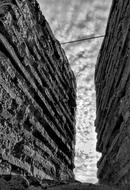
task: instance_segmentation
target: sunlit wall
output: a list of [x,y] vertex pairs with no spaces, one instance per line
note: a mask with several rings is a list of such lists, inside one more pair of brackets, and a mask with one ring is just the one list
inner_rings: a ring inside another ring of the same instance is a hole
[[[69,44],[63,45],[72,68],[76,76],[77,82],[77,120],[76,128],[77,132],[76,136],[76,140],[75,173],[76,179],[85,182],[89,182],[93,183],[97,182],[96,172],[97,170],[96,163],[100,155],[96,151],[96,135],[94,126],[95,114],[95,97],[94,78],[94,74],[95,64],[102,40],[103,39],[95,39],[93,40],[85,41],[78,43]],[[38,0],[43,13],[48,21],[54,33],[58,40],[62,42],[69,41],[81,38],[88,35],[89,36],[101,35],[104,34],[111,2],[111,0]]]

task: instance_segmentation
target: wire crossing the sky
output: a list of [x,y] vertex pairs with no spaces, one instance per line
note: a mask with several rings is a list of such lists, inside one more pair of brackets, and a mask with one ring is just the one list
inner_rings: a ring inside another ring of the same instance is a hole
[[100,36],[96,36],[83,38],[76,40],[64,42],[61,42],[62,45],[73,43],[80,42],[81,41],[85,41],[98,38],[102,38],[106,35],[98,35]]

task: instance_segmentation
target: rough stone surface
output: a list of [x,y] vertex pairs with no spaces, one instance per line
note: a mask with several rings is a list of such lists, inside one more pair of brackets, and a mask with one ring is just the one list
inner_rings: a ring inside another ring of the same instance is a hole
[[[33,177],[41,183],[43,180],[65,181],[74,179],[73,171],[74,165],[75,126],[76,92],[76,85],[75,78],[64,52],[59,43],[55,38],[47,22],[39,9],[38,3],[34,0],[1,0],[0,3],[0,175],[11,176],[21,175],[27,178],[24,182],[26,187],[31,177]],[[5,179],[3,179],[4,184]]]
[[34,183],[34,179],[31,179],[31,178],[28,180],[22,176],[13,176],[9,177],[5,176],[0,179],[0,190],[127,190],[126,188],[118,189],[114,187],[105,185],[93,184],[87,183],[73,182],[66,182],[58,183],[50,182],[46,181],[46,183],[39,185],[41,184],[36,183],[36,180]]
[[101,152],[102,156],[97,165],[98,167],[98,176],[100,183],[106,183],[120,185],[130,184],[130,4],[129,0],[113,0],[105,36],[99,55],[95,73],[96,96],[97,116],[95,122],[98,142],[97,143],[97,151]]
[[0,179],[0,190],[129,190],[130,188],[130,186],[128,185],[117,187],[108,185],[100,184],[83,183],[76,181],[71,182],[69,181],[65,181],[61,183],[60,181],[58,182],[46,180],[44,180],[44,183],[40,184],[35,178],[31,177],[27,179],[26,177],[22,176],[18,175],[20,176],[13,175],[15,176],[9,176],[5,175],[7,176],[2,176]]

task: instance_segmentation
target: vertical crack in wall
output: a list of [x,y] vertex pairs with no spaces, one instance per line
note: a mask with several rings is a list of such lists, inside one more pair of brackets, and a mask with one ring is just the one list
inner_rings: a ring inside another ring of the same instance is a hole
[[[94,76],[95,66],[96,60],[101,43],[101,40],[93,40],[81,42],[79,43],[67,44],[63,46],[70,63],[70,65],[75,74],[77,82],[77,99],[76,134],[76,144],[75,167],[75,178],[83,182],[90,182],[94,183],[97,182],[97,178],[96,174],[97,170],[96,164],[98,159],[99,159],[99,155],[96,151],[96,136],[94,124],[95,116],[95,97]],[[47,19],[51,25],[55,35],[61,42],[74,40],[82,38],[87,35],[90,36],[100,34],[104,34],[109,11],[111,1],[97,0],[85,0],[71,0],[71,2],[68,0],[53,0],[53,4],[51,0],[39,0],[41,8]]]

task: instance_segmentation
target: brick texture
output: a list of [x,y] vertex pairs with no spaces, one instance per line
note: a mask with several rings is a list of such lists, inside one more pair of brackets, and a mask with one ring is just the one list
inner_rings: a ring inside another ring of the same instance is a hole
[[61,48],[60,44],[54,36],[47,22],[39,9],[38,3],[34,0],[1,0],[0,3],[0,175],[18,175],[27,176],[27,178],[34,177],[39,181],[46,180],[62,181],[74,179],[73,169],[74,165],[75,126],[76,94],[76,84],[75,77],[71,69],[63,49]]
[[101,152],[102,156],[98,163],[98,178],[101,183],[106,183],[120,185],[130,184],[130,4],[129,0],[113,0],[113,1],[108,21],[105,37],[100,51],[96,67],[95,76],[96,94],[96,98],[97,114],[95,123],[96,127],[97,137],[97,151]]

